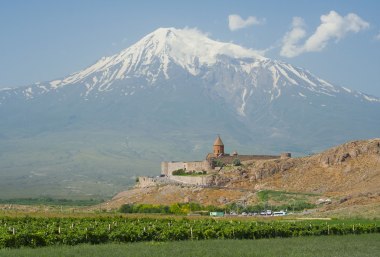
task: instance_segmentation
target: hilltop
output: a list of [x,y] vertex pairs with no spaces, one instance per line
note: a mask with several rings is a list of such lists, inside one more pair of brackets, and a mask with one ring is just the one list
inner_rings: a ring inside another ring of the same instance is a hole
[[[319,211],[330,211],[348,209],[354,213],[372,211],[374,216],[380,208],[380,139],[370,139],[372,140],[353,141],[307,157],[269,160],[245,161],[241,167],[225,167],[217,174],[213,176],[213,184],[209,187],[178,185],[153,185],[149,187],[141,187],[137,184],[134,188],[120,193],[107,203],[108,208],[117,208],[124,203],[138,203],[161,204],[167,205],[180,202],[195,202],[205,205],[222,205],[235,202],[247,204],[256,204],[264,200],[271,204],[282,203],[292,199],[297,200],[301,199],[309,202],[319,204]],[[263,191],[269,198],[263,200]]]

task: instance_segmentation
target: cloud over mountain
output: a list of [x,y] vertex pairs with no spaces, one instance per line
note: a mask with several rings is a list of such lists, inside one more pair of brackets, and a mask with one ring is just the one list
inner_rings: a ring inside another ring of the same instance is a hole
[[321,23],[317,28],[314,33],[310,36],[302,43],[299,42],[306,37],[305,25],[303,19],[299,17],[293,18],[292,27],[290,31],[283,37],[282,46],[280,54],[285,57],[294,57],[307,52],[315,52],[322,51],[330,42],[334,40],[337,42],[350,33],[357,33],[369,27],[369,23],[364,20],[354,13],[350,13],[345,16],[341,16],[338,12],[331,11],[327,14],[321,16]]
[[228,16],[229,28],[232,32],[233,31],[245,28],[250,26],[257,25],[264,23],[264,20],[261,20],[253,16],[250,16],[246,19],[245,20],[240,16],[236,14],[232,14]]

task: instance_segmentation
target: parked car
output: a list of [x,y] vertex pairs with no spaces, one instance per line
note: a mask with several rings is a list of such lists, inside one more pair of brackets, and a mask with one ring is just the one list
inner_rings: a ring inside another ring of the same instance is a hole
[[285,216],[286,214],[286,212],[281,210],[282,211],[274,212],[273,211],[273,216]]

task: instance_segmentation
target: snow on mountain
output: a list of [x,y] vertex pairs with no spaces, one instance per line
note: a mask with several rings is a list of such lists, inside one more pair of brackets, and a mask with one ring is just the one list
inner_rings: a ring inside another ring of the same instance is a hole
[[[305,70],[280,61],[271,60],[259,55],[253,50],[244,48],[236,44],[219,42],[211,39],[204,34],[195,29],[160,28],[146,36],[130,47],[112,56],[102,58],[90,67],[70,75],[64,78],[46,83],[37,83],[24,89],[19,89],[26,99],[32,99],[40,95],[69,86],[81,87],[81,95],[84,99],[111,91],[120,90],[120,95],[130,96],[136,93],[136,79],[140,79],[139,87],[154,86],[158,80],[169,80],[174,66],[179,67],[190,76],[197,77],[208,81],[212,92],[220,96],[233,106],[239,115],[245,116],[250,99],[263,93],[263,97],[270,102],[274,101],[283,95],[285,91],[296,90],[295,95],[307,98],[308,94],[336,97],[340,95],[348,95],[367,102],[380,102],[379,98],[371,96],[345,88],[333,85],[317,77]],[[8,96],[12,94],[6,90]]]
[[[49,83],[54,88],[83,81],[89,77],[92,77],[93,84],[101,83],[102,85],[111,84],[113,81],[128,78],[128,76],[146,76],[147,80],[154,81],[161,72],[167,80],[169,77],[167,73],[169,63],[172,62],[183,68],[196,77],[201,66],[209,66],[216,63],[219,55],[225,55],[234,58],[253,58],[261,60],[265,60],[265,58],[260,56],[254,51],[229,43],[218,42],[210,39],[200,32],[194,29],[188,29],[160,28],[146,36],[130,47],[113,56],[101,58],[98,62],[88,68],[73,74],[62,80],[56,80]],[[150,66],[157,61],[159,61],[159,66],[157,70],[152,71]]]

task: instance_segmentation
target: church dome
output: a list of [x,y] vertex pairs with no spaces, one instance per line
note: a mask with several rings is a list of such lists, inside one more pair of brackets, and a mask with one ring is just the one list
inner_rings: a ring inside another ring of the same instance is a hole
[[219,135],[218,136],[214,142],[214,146],[224,146],[224,145]]

